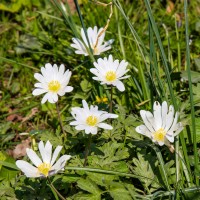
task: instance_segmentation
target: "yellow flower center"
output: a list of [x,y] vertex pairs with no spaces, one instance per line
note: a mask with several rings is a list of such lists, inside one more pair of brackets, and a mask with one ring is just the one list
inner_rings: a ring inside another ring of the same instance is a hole
[[90,115],[92,116],[87,117],[86,121],[87,125],[91,126],[95,126],[97,124],[97,120],[98,121],[96,116]]
[[160,129],[153,133],[153,137],[155,141],[160,142],[164,142],[165,134],[166,136],[166,131],[162,128],[160,128]]
[[52,92],[58,92],[60,90],[61,86],[60,82],[56,80],[53,80],[49,82],[48,86],[48,90]]
[[48,163],[43,163],[39,165],[38,168],[38,172],[41,174],[45,175],[47,177],[49,172],[51,168],[51,165]]
[[109,71],[107,72],[105,77],[107,81],[111,82],[116,80],[116,73],[113,71]]

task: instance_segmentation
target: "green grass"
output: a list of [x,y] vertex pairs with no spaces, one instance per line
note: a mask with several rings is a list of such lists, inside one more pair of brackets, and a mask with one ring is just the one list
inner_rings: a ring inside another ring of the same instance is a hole
[[[61,144],[64,148],[61,153],[72,155],[63,173],[49,178],[55,187],[66,199],[107,199],[199,199],[199,158],[200,128],[199,124],[200,116],[200,78],[200,64],[199,60],[200,46],[199,31],[200,33],[199,1],[181,2],[177,1],[169,13],[166,9],[169,5],[164,1],[156,1],[152,2],[148,0],[130,1],[113,0],[113,13],[106,34],[106,41],[112,38],[115,40],[111,50],[107,51],[99,56],[94,56],[90,48],[90,55],[86,57],[74,53],[74,49],[70,46],[73,37],[81,38],[80,33],[81,26],[86,31],[88,27],[104,27],[110,14],[110,6],[105,7],[97,4],[93,1],[74,1],[78,11],[70,10],[70,6],[65,2],[66,12],[57,0],[50,1],[46,0],[41,2],[37,0],[24,4],[20,1],[7,4],[5,0],[0,5],[0,149],[0,199],[59,199],[58,195],[50,183],[45,179],[26,178],[17,170],[12,152],[14,148],[24,140],[29,139],[33,148],[37,149],[37,143],[41,140],[45,141],[50,140],[54,147]],[[110,131],[100,130],[98,134],[93,136],[90,145],[87,135],[69,125],[72,119],[70,112],[72,107],[80,106],[83,98],[90,104],[96,104],[102,110],[109,111],[110,87],[104,86],[93,80],[89,69],[93,67],[93,62],[99,58],[107,57],[111,53],[115,59],[127,60],[130,78],[123,81],[126,91],[120,92],[113,87],[113,112],[119,115],[118,120],[114,119],[110,122],[114,128]],[[143,123],[138,112],[142,109],[152,111],[153,101],[166,101],[174,106],[176,111],[180,112],[180,120],[184,125],[184,130],[177,136],[174,144],[176,153],[171,153],[167,146],[159,146],[154,144],[147,138],[136,133],[135,127]],[[58,104],[67,137],[64,141],[55,105],[48,103],[40,104],[42,96],[34,97],[32,93],[36,81],[33,76],[46,63],[52,63],[63,64],[73,72],[69,84],[75,88],[72,92],[59,98]],[[89,144],[90,148],[87,167],[83,167],[85,150]],[[95,97],[108,97],[108,102],[98,104]],[[17,155],[19,159],[29,160],[24,156]]]

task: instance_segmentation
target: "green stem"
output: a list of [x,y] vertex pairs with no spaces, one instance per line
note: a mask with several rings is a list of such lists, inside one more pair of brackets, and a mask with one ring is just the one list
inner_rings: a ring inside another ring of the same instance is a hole
[[176,182],[178,185],[178,183],[180,179],[179,174],[180,174],[180,170],[179,155],[179,138],[178,137],[176,138],[177,140],[175,143],[175,152],[177,152],[175,155],[176,170]]
[[50,180],[49,176],[48,178],[47,176],[48,183],[49,181],[50,186],[57,194],[62,200],[66,200],[67,199],[63,197],[54,186]]
[[111,91],[110,96],[110,107],[109,112],[112,113],[112,108],[113,94],[113,85],[111,85],[110,93]]
[[89,137],[89,139],[88,144],[86,148],[85,153],[84,166],[84,168],[87,164],[88,158],[87,160],[90,150],[91,143],[92,139],[92,136],[90,132]]
[[150,180],[156,183],[162,187],[164,186],[162,185],[158,182],[155,180],[144,176],[132,174],[120,172],[108,170],[99,169],[95,168],[81,167],[76,167],[68,166],[64,168],[67,170],[71,170],[82,171],[86,171],[99,173],[118,175],[124,177],[129,177],[141,179],[142,178]]
[[164,183],[165,183],[168,190],[169,192],[170,190],[170,186],[168,182],[167,175],[166,171],[165,170],[164,163],[161,152],[160,151],[156,146],[150,145],[154,150],[156,153],[158,159],[160,163],[161,168],[163,176],[162,177],[164,176]]
[[56,111],[57,109],[58,118],[62,131],[65,141],[66,139],[67,136],[65,130],[64,132],[64,127],[62,121],[59,109],[58,102],[56,102]]
[[191,113],[192,128],[193,136],[193,144],[194,160],[195,178],[196,185],[199,186],[198,169],[198,161],[199,163],[197,147],[196,136],[195,116],[194,103],[193,97],[192,84],[191,76],[190,63],[190,57],[189,40],[189,31],[188,33],[189,27],[188,23],[187,6],[187,0],[184,0],[184,8],[185,24],[185,28],[186,46],[186,53],[187,69],[188,77],[189,89],[190,95]]
[[177,45],[178,60],[178,68],[177,68],[180,73],[181,70],[181,52],[180,45],[179,36],[179,32],[177,24],[176,15],[175,18],[175,27],[176,31]]

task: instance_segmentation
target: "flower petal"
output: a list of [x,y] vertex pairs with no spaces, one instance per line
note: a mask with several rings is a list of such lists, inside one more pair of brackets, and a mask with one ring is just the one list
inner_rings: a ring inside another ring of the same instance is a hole
[[64,167],[67,161],[68,160],[72,157],[69,155],[64,155],[60,157],[56,163],[52,166],[51,170],[55,170],[55,174],[56,173],[61,170],[64,170]]
[[57,146],[53,154],[52,159],[50,164],[53,165],[59,154],[62,149],[62,146]]
[[142,125],[138,126],[135,128],[136,132],[146,136],[150,138],[151,138],[151,133],[147,128],[145,125]]
[[155,131],[156,131],[162,127],[162,123],[161,110],[161,106],[159,102],[157,101],[155,101],[153,107],[154,113],[153,111],[154,115],[153,113],[155,121],[155,127],[154,125]]
[[27,162],[22,160],[18,160],[17,162],[16,160],[16,164],[19,169],[28,177],[38,177],[40,176],[38,172],[38,169],[30,164],[30,163]]
[[32,149],[26,148],[26,151],[27,155],[32,162],[37,168],[42,162],[40,158],[38,156]]
[[140,114],[142,118],[144,123],[148,129],[151,133],[155,132],[155,131],[152,125],[149,121],[146,115],[147,111],[143,110],[142,111],[141,109]]
[[98,127],[105,129],[112,130],[114,128],[112,126],[105,123],[100,123],[99,122]]

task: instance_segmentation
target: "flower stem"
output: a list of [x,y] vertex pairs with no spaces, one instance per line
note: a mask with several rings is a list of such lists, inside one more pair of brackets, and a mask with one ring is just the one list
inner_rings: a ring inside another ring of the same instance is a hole
[[153,182],[154,182],[160,186],[164,188],[164,186],[160,183],[154,179],[152,179],[148,177],[140,175],[127,173],[115,171],[109,170],[99,169],[95,168],[81,167],[66,166],[65,169],[65,170],[69,170],[84,171],[92,172],[97,173],[109,174],[116,175],[124,177],[129,177],[141,179],[141,178],[145,179],[150,180]]
[[62,121],[59,108],[58,103],[57,101],[56,103],[56,108],[58,116],[58,119],[62,130],[63,136],[64,134],[64,139],[66,139],[66,135],[67,137],[65,130],[64,132],[64,127]]
[[109,112],[112,113],[112,107],[113,93],[113,86],[111,84],[110,96],[111,94],[110,99],[110,108]]
[[62,200],[66,200],[67,199],[63,197],[54,186],[50,180],[50,178],[48,176],[47,179],[51,188],[53,189]]
[[85,155],[84,166],[84,168],[87,164],[88,159],[87,158],[89,154],[91,142],[92,141],[92,137],[90,133],[89,135],[89,139],[88,144],[85,151]]
[[154,150],[160,163],[162,177],[168,191],[170,191],[170,186],[168,181],[168,177],[167,173],[165,169],[165,165],[163,160],[162,155],[159,149],[160,148],[155,147],[157,146],[150,145]]

